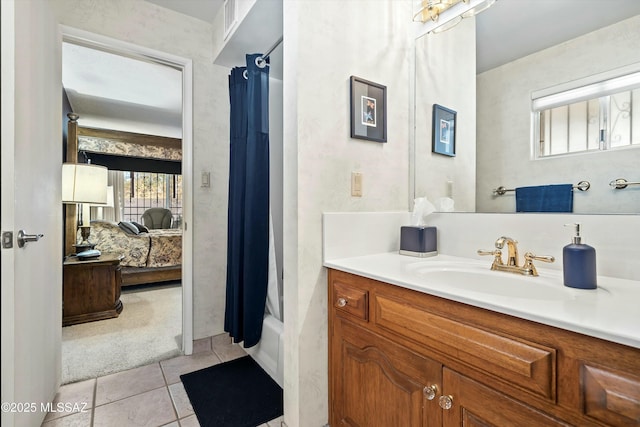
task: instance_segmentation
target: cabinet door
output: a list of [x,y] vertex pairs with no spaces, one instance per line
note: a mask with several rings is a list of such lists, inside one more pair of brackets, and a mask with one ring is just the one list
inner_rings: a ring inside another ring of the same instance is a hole
[[[466,426],[534,426],[538,427],[547,426],[566,426],[570,425],[549,416],[524,404],[457,373],[447,368],[443,368],[443,395],[440,399],[440,404],[443,408],[443,427]],[[450,407],[447,409],[446,403],[450,403]]]
[[429,359],[403,348],[343,319],[334,322],[333,348],[333,370],[331,374],[333,390],[332,397],[332,425],[338,426],[367,427],[388,427],[393,426],[412,427],[441,426],[441,411],[436,402],[441,382],[441,365]]

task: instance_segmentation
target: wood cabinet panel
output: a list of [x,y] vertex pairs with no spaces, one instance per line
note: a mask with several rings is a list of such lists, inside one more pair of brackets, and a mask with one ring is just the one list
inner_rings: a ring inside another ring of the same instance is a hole
[[546,347],[504,336],[434,314],[410,304],[378,295],[375,299],[376,323],[404,336],[410,332],[420,337],[422,341],[444,353],[472,366],[510,382],[517,384],[535,393],[551,399],[555,399],[555,349]]
[[585,364],[582,369],[584,405],[584,410],[587,415],[606,423],[623,426],[640,426],[640,376]]

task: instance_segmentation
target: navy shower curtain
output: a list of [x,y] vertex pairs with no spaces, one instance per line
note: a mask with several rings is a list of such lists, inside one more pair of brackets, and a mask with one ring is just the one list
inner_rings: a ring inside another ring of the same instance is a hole
[[260,54],[246,55],[247,67],[234,67],[229,78],[229,85],[231,109],[230,126],[230,155],[227,260],[226,302],[225,311],[225,329],[236,342],[244,341],[244,347],[252,347],[260,341],[267,292],[269,243],[269,164],[268,103],[269,97],[268,66],[260,67],[255,63]]

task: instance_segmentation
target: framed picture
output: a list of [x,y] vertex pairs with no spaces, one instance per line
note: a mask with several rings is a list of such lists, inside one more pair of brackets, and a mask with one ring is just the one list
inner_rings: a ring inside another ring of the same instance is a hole
[[432,151],[435,153],[451,156],[455,156],[456,117],[457,112],[437,104],[434,104],[433,109],[433,114]]
[[386,107],[386,87],[351,75],[350,81],[351,99],[350,97],[351,120],[351,137],[354,138],[383,142],[387,142]]

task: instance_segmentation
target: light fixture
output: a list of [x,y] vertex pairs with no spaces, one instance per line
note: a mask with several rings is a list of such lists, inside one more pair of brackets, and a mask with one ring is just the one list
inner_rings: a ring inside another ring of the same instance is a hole
[[440,14],[454,5],[465,0],[418,0],[416,3],[419,9],[414,15],[414,21],[426,22],[429,20],[434,21],[438,21]]
[[62,202],[66,204],[81,203],[98,204],[105,205],[107,202],[107,189],[108,169],[102,166],[87,164],[64,163],[62,166]]
[[446,23],[439,26],[435,28],[430,32],[434,33],[440,33],[450,29],[457,25],[463,19],[461,15],[459,15],[450,20]]
[[466,18],[474,16],[482,12],[492,6],[496,1],[497,0],[486,0],[482,2],[463,13],[461,17]]
[[[65,204],[106,205],[107,201],[107,190],[108,170],[106,167],[88,164],[63,163],[62,168],[62,202]],[[88,240],[90,233],[90,227],[87,217],[85,225],[84,215],[82,213],[78,223],[83,240],[79,245],[75,245],[77,249],[93,248],[92,244]],[[83,212],[82,206],[78,211]]]
[[415,4],[418,11],[414,13],[413,20],[424,24],[419,31],[420,35],[427,33],[437,33],[442,32],[454,27],[465,18],[472,17],[487,9],[498,0],[418,0]]

